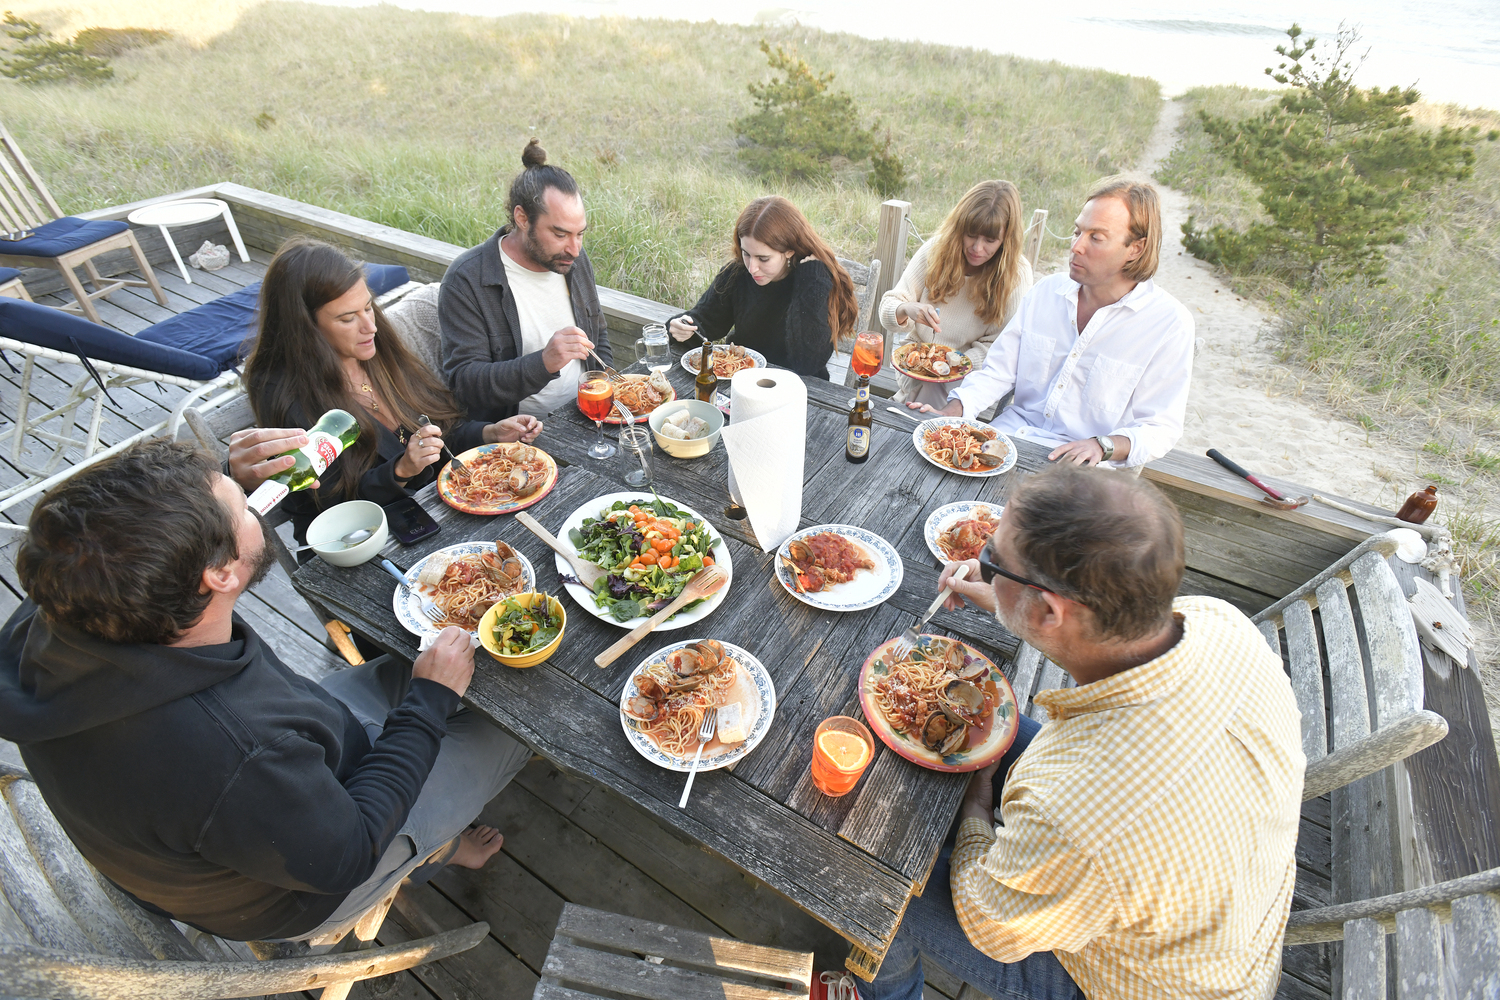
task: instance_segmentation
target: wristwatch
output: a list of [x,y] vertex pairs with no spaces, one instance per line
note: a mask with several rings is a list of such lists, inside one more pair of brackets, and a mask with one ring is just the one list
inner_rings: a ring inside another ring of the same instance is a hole
[[1103,453],[1101,461],[1109,461],[1115,453],[1115,446],[1112,437],[1107,435],[1095,436],[1094,440],[1100,445]]

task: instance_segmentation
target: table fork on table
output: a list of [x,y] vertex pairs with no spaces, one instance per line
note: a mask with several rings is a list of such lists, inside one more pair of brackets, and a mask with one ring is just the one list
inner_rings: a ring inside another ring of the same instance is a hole
[[953,592],[952,583],[965,579],[969,569],[968,565],[961,565],[950,579],[950,585],[944,588],[919,621],[905,630],[897,639],[891,654],[898,660],[905,659],[917,645],[920,637],[920,630],[930,619]]
[[378,565],[397,580],[408,592],[419,600],[422,614],[435,624],[443,621],[446,617],[445,613],[430,599],[412,586],[398,568],[387,559],[381,558]]
[[703,748],[713,737],[716,730],[717,708],[709,708],[705,713],[704,718],[697,735],[698,741],[698,748],[683,792],[679,804],[680,809],[685,808],[701,758]]

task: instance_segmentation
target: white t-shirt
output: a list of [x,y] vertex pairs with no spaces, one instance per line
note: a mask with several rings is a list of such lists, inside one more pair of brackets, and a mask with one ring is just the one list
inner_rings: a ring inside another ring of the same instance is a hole
[[[565,276],[549,270],[535,272],[512,260],[502,244],[500,255],[504,263],[510,289],[515,299],[522,337],[523,355],[541,352],[557,331],[576,324]],[[579,378],[583,370],[580,361],[571,361],[542,391],[520,400],[518,412],[543,417],[560,405],[576,397]]]

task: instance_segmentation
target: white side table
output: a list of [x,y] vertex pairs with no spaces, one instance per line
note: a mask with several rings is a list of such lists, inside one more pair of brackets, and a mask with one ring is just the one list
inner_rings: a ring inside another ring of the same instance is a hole
[[227,203],[217,199],[184,199],[150,205],[131,212],[127,218],[133,225],[158,227],[186,283],[193,283],[189,272],[173,240],[168,228],[201,224],[222,216],[242,262],[250,262],[247,251]]

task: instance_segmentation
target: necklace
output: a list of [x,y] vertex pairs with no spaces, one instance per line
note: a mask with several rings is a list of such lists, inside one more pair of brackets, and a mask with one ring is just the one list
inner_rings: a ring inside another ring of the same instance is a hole
[[372,386],[367,379],[361,381],[357,389],[367,396],[369,405],[372,412],[379,412],[380,408],[379,402],[373,392]]

